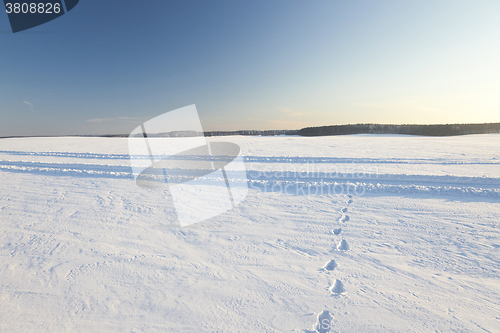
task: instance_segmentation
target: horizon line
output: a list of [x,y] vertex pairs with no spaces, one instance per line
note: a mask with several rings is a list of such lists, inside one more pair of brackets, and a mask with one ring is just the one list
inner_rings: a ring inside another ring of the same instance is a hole
[[[491,122],[489,123],[458,123],[436,124],[392,124],[370,123],[356,123],[336,125],[327,125],[304,127],[300,129],[262,130],[219,130],[205,131],[202,133],[206,136],[206,134],[225,133],[233,133],[236,135],[240,135],[243,133],[253,132],[259,133],[269,133],[273,132],[277,133],[281,132],[286,135],[284,132],[298,132],[302,130],[309,129],[331,127],[371,125],[382,126],[441,126],[486,125],[500,125],[500,122]],[[17,138],[24,138],[41,137],[45,138],[52,137],[129,137],[131,134],[62,134],[60,135],[22,135],[0,136],[0,139]],[[251,136],[254,134],[242,134],[245,135]],[[370,133],[373,134],[384,134],[382,133]],[[168,133],[172,133],[176,131],[165,132]],[[164,133],[154,133],[157,134],[166,134]],[[369,132],[364,134],[370,134]],[[182,131],[177,131],[178,132],[184,132]]]

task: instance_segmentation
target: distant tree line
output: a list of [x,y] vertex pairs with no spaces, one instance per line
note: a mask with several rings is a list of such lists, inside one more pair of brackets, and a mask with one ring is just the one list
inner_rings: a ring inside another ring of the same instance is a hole
[[[429,136],[450,136],[474,134],[500,133],[500,123],[485,123],[481,124],[456,124],[434,125],[408,125],[361,124],[343,125],[336,125],[317,127],[309,127],[298,130],[265,130],[213,131],[199,133],[192,131],[177,131],[165,133],[148,133],[147,137],[179,137],[204,136],[208,137],[217,136],[231,136],[235,135],[252,136],[270,136],[285,135],[318,136],[344,135],[355,134],[399,134]],[[85,137],[120,137],[125,138],[129,136],[128,134],[112,134],[108,135],[68,135],[66,136]],[[30,137],[28,136],[8,136],[4,137],[0,136],[0,138]],[[143,137],[142,132],[133,136],[136,137]]]
[[298,135],[305,136],[323,136],[338,135],[361,134],[403,134],[410,135],[433,136],[451,136],[473,134],[500,133],[500,123],[485,123],[481,124],[454,124],[432,125],[395,125],[373,124],[334,125],[330,126],[314,127],[304,128],[298,131]]
[[[177,131],[161,133],[147,133],[147,137],[153,138],[154,137],[186,137],[203,136],[207,137],[218,136],[232,136],[236,135],[249,136],[266,136],[289,135],[297,135],[300,130],[240,130],[238,131],[209,131],[204,133],[191,131]],[[142,137],[145,136],[141,133],[133,135],[136,137]],[[116,138],[119,135],[115,135]]]
[[289,135],[297,135],[299,132],[299,130],[264,130],[266,131],[258,130],[241,130],[239,131],[213,131],[205,132],[205,136],[209,137],[214,136],[228,136],[237,135],[258,136],[266,136]]

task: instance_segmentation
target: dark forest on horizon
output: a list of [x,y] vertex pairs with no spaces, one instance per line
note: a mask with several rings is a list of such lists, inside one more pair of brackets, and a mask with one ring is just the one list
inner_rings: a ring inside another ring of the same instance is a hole
[[452,136],[474,134],[500,133],[500,123],[484,123],[482,124],[441,124],[423,125],[405,124],[401,125],[387,124],[359,124],[337,125],[314,127],[309,127],[298,130],[273,130],[261,131],[257,130],[233,131],[221,131],[205,132],[205,136],[249,135],[273,136],[278,135],[322,136],[362,134],[397,134],[427,136]]
[[[288,135],[311,136],[327,136],[342,135],[365,134],[395,134],[425,136],[453,136],[475,134],[483,134],[500,133],[500,123],[483,123],[481,124],[433,124],[425,125],[405,124],[401,125],[387,124],[360,124],[334,125],[314,127],[308,127],[297,130],[250,130],[228,131],[208,131],[203,133],[205,137],[238,135],[247,136],[269,136]],[[130,136],[127,134],[109,134],[107,135],[62,135],[52,136],[48,135],[20,136],[8,136],[0,138],[44,137],[62,137],[66,136],[81,137],[106,137],[125,138]],[[148,134],[148,137],[185,137],[202,135],[202,133],[193,133],[189,131],[175,131],[175,132],[152,134]]]
[[305,136],[323,136],[338,135],[361,134],[397,134],[427,136],[452,136],[474,134],[500,133],[500,123],[485,123],[481,124],[443,124],[421,125],[406,124],[404,125],[380,124],[364,124],[342,125],[336,125],[304,128],[298,131],[298,135]]

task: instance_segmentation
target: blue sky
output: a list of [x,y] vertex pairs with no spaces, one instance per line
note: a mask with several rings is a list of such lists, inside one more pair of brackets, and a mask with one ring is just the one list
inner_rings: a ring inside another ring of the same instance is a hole
[[142,122],[168,111],[196,103],[205,130],[272,129],[295,129],[308,126],[355,123],[439,123],[500,122],[500,1],[417,1],[217,0],[183,1],[151,0],[81,0],[77,7],[58,19],[24,32],[12,34],[6,14],[0,14],[0,136],[17,135],[109,134],[128,133]]

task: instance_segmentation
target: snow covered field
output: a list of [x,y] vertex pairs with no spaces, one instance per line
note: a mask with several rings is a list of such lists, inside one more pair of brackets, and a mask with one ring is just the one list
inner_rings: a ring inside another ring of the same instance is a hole
[[250,190],[247,199],[234,209],[213,219],[184,228],[178,227],[171,198],[167,191],[138,188],[132,178],[126,138],[38,138],[0,139],[0,332],[500,332],[500,134],[440,138],[387,135],[362,135],[331,137],[217,137],[210,140],[236,142],[243,150]]

